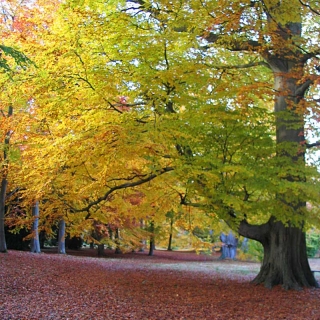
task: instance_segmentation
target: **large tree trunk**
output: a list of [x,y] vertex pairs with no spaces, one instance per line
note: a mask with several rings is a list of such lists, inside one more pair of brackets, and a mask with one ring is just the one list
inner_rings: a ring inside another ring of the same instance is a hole
[[4,177],[1,182],[0,199],[0,252],[7,252],[7,249],[5,235],[5,229],[4,225],[5,219],[5,203],[6,197],[7,181]]
[[319,287],[310,268],[307,257],[305,233],[299,227],[287,227],[281,222],[271,218],[268,223],[260,226],[250,225],[243,220],[240,225],[239,233],[243,236],[259,241],[264,246],[264,257],[260,271],[256,278],[252,282],[256,284],[264,284],[266,287],[271,288],[276,285],[281,285],[286,289],[299,289],[302,287]]
[[41,251],[40,247],[39,234],[38,228],[39,220],[39,203],[38,200],[32,208],[32,215],[34,219],[33,225],[32,228],[32,237],[30,247],[31,245],[31,252],[36,253],[40,253]]
[[270,226],[270,231],[266,241],[261,242],[264,248],[264,258],[262,266],[258,276],[254,279],[253,283],[264,283],[266,287],[272,287],[275,285],[282,284],[285,289],[297,289],[301,287],[308,287],[317,286],[317,283],[310,268],[307,257],[305,234],[298,227],[286,227],[280,222],[273,222]]

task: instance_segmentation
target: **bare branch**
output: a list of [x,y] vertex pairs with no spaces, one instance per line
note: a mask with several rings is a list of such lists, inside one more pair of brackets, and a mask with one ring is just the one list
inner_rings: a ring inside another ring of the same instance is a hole
[[306,146],[307,149],[311,149],[311,148],[320,146],[320,141],[318,141],[314,143],[307,143]]
[[320,11],[317,10],[313,8],[308,4],[303,2],[304,1],[299,0],[300,3],[304,6],[308,8],[314,13],[318,15],[320,15]]

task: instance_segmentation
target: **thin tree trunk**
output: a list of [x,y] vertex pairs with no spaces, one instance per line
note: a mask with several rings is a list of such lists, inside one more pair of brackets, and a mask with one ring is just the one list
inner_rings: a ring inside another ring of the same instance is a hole
[[[109,237],[110,240],[113,240],[114,238],[114,233],[111,227],[108,227]],[[112,245],[108,244],[110,245],[107,245],[108,250],[109,249],[112,249]]]
[[150,223],[150,231],[151,233],[150,238],[149,251],[148,255],[151,256],[155,255],[154,254],[155,246],[155,238],[154,231],[155,233],[154,223],[152,220]]
[[[1,172],[2,178],[1,182],[0,199],[0,252],[7,252],[7,248],[5,236],[5,212],[6,194],[8,181],[7,181],[8,159],[7,155],[9,147],[10,140],[11,134],[12,133],[9,129],[6,134],[4,142],[3,157],[3,163]],[[8,118],[12,116],[13,114],[13,107],[9,106],[8,110],[8,114],[7,116]]]
[[168,246],[167,250],[170,251],[172,251],[172,233],[170,233],[169,236]]
[[173,222],[174,224],[173,218],[170,218],[170,232],[169,237],[168,246],[167,250],[170,251],[172,251],[172,246],[173,230]]
[[58,242],[58,253],[61,254],[66,254],[65,243],[65,221],[66,220],[62,219],[59,221],[59,225]]
[[34,220],[32,228],[32,234],[33,236],[31,240],[31,252],[35,253],[39,253],[41,252],[40,248],[39,233],[38,229],[39,221],[39,203],[38,200],[32,208],[32,215],[34,219]]
[[149,256],[153,256],[154,255],[155,245],[154,237],[151,237],[150,240],[149,248],[149,252],[148,254]]
[[1,182],[0,199],[0,252],[7,252],[7,248],[5,236],[5,228],[4,224],[5,220],[5,203],[6,197],[7,181],[4,177]]
[[120,248],[120,233],[119,228],[116,228],[115,233],[115,240],[116,246],[115,253],[117,254],[121,254],[122,252]]
[[[140,250],[139,248],[139,252],[144,252],[144,249],[146,244],[146,240],[144,239],[140,241],[141,245]],[[140,221],[140,228],[143,229],[144,229],[144,222],[142,218]]]
[[99,244],[98,247],[98,257],[100,257],[104,256],[104,251],[105,245],[103,244]]

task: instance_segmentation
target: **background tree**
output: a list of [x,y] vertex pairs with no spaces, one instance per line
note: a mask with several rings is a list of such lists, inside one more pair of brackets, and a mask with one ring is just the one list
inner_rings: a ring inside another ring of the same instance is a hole
[[[7,187],[8,183],[7,179],[8,171],[7,173],[8,167],[8,159],[9,143],[11,134],[11,130],[7,128],[3,128],[5,137],[4,136],[3,157],[3,161],[1,173],[1,178],[0,201],[0,252],[6,252],[7,250],[5,235],[5,225],[4,223],[6,199]],[[9,106],[8,115],[7,117],[11,117],[13,112],[13,110],[12,106]]]
[[66,230],[66,226],[64,218],[59,221],[58,230],[58,253],[62,254],[66,254],[65,246]]
[[170,229],[169,230],[169,237],[167,250],[170,251],[172,251],[172,247],[173,231],[174,220],[175,216],[175,212],[173,210],[166,212],[166,217],[169,221],[169,225]]
[[30,246],[31,252],[36,253],[40,253],[41,251],[40,247],[39,234],[39,227],[38,229],[39,223],[39,203],[37,200],[36,202],[32,207],[32,216],[33,220],[32,227],[31,232],[32,230],[31,238],[31,242]]
[[[1,178],[0,201],[0,252],[6,252],[7,250],[5,235],[5,213],[7,193],[8,193],[9,175],[12,168],[10,161],[18,161],[18,151],[15,146],[11,146],[10,142],[12,135],[17,130],[18,117],[12,122],[13,114],[13,108],[20,105],[15,103],[17,100],[14,95],[15,90],[13,88],[15,85],[16,76],[23,73],[26,68],[32,64],[32,61],[21,51],[16,47],[16,43],[12,43],[9,35],[14,29],[13,25],[16,17],[16,9],[20,7],[20,3],[16,3],[13,1],[10,3],[3,3],[1,6],[1,12],[0,17],[3,28],[1,34],[3,42],[8,42],[8,45],[0,45],[0,59],[1,79],[0,81],[2,90],[1,109],[0,109],[3,117],[1,125],[1,134],[3,138],[2,149],[3,151],[1,159]],[[12,183],[11,186],[14,194],[16,189]],[[8,112],[6,116],[4,109],[7,108]]]

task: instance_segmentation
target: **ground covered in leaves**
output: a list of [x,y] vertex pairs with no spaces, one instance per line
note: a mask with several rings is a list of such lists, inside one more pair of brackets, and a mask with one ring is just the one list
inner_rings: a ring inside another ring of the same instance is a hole
[[[190,253],[155,251],[155,256],[150,257],[145,253],[132,253],[124,255],[115,255],[110,253],[105,257],[98,259],[92,251],[82,249],[76,254],[61,255],[49,253],[33,254],[27,252],[11,251],[5,254],[0,254],[0,320],[19,319],[44,319],[70,319],[74,320],[127,319],[147,320],[156,319],[270,319],[320,319],[320,289],[311,289],[299,291],[284,291],[280,286],[270,290],[260,286],[249,284],[259,269],[259,264],[247,262],[219,261],[218,256],[198,255]],[[320,264],[318,260],[311,260],[312,269],[319,268]]]

